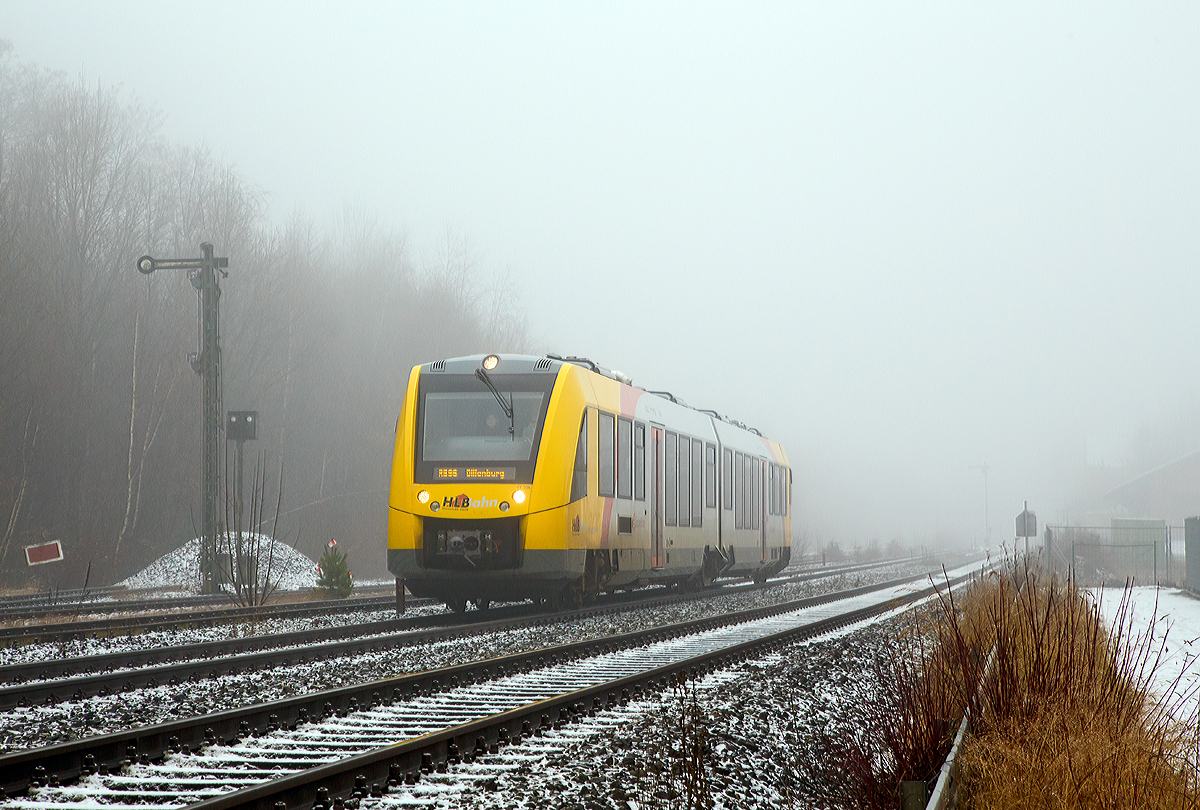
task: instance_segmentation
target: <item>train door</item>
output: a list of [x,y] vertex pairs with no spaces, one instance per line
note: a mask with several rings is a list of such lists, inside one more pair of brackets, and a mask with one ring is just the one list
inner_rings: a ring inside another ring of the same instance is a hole
[[663,537],[664,531],[663,498],[663,428],[651,425],[652,441],[651,495],[651,569],[659,569],[663,568]]
[[760,528],[760,538],[761,560],[765,562],[768,556],[767,543],[767,512],[765,508],[766,494],[766,461],[760,459],[757,474],[757,497],[755,501],[754,508],[758,510],[758,524]]

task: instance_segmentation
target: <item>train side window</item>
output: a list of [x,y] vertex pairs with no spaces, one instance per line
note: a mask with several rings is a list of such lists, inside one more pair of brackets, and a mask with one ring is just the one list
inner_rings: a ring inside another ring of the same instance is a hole
[[677,508],[678,504],[676,486],[677,462],[676,457],[677,437],[675,433],[668,431],[665,435],[664,468],[664,490],[663,499],[665,524],[671,526],[676,525]]
[[739,529],[743,528],[743,515],[744,501],[743,492],[744,472],[743,457],[740,452],[736,452],[734,456],[734,492],[735,514],[735,528]]
[[613,497],[615,493],[614,478],[615,467],[614,438],[615,428],[613,415],[603,412],[598,412],[597,424],[598,428],[598,457],[597,461],[598,479],[598,494],[603,497]]
[[692,494],[691,498],[692,520],[692,525],[699,528],[702,524],[703,508],[704,478],[703,449],[704,445],[701,439],[692,439]]
[[741,500],[742,524],[743,528],[749,529],[753,529],[751,518],[751,457],[748,455],[743,455],[742,460],[742,473]]
[[722,471],[722,505],[725,510],[730,510],[734,509],[733,487],[734,468],[733,457],[733,451],[725,447],[722,454],[723,458]]
[[758,458],[751,458],[751,489],[750,506],[751,528],[758,529],[760,525],[760,520],[762,500],[762,479],[761,464]]
[[782,510],[782,514],[787,516],[791,499],[791,482],[792,476],[790,467],[783,468],[784,476],[784,497]]
[[573,503],[587,496],[587,412],[585,408],[581,422],[581,426],[578,439],[574,467],[570,500]]
[[713,443],[706,443],[705,448],[705,480],[706,508],[715,508],[717,504],[716,447]]
[[623,417],[618,417],[617,424],[617,498],[631,499],[633,487],[632,472],[632,439],[633,425],[631,420]]
[[777,514],[778,489],[777,484],[778,480],[776,470],[776,465],[772,463],[768,465],[768,472],[769,514],[773,515]]
[[633,475],[634,485],[634,496],[637,501],[645,501],[645,427],[644,423],[639,422],[635,424],[634,433]]
[[678,525],[683,527],[690,526],[690,496],[691,492],[690,479],[690,470],[691,444],[689,438],[681,434],[678,439],[678,503],[679,507],[678,520]]

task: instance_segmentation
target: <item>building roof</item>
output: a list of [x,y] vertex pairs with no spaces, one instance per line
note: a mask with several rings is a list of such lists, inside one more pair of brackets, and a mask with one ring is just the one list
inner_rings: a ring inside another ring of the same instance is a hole
[[1200,451],[1196,451],[1133,478],[1111,489],[1105,496],[1106,500],[1113,501],[1125,507],[1132,515],[1167,519],[1171,523],[1181,522],[1183,518],[1200,514]]

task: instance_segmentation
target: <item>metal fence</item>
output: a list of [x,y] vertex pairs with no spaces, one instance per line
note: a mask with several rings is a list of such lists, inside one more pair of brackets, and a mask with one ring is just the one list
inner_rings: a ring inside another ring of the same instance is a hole
[[1064,574],[1068,569],[1074,572],[1077,581],[1084,586],[1123,586],[1128,580],[1137,585],[1183,586],[1185,581],[1186,559],[1183,527],[1168,525],[1163,521],[1113,519],[1112,525],[1105,527],[1083,526],[1048,526],[1043,536],[1043,557],[1056,573]]

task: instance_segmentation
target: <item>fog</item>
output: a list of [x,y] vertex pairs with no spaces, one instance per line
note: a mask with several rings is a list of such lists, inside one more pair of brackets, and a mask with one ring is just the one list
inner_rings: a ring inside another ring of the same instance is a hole
[[[349,204],[406,233],[420,260],[448,230],[468,236],[483,266],[508,273],[539,350],[582,355],[631,375],[636,383],[730,415],[785,443],[796,471],[798,530],[849,546],[877,539],[981,541],[984,531],[983,463],[990,465],[987,499],[993,536],[1007,537],[1024,500],[1046,520],[1068,520],[1085,467],[1125,465],[1148,430],[1188,421],[1200,383],[1193,321],[1200,253],[1200,9],[1193,5],[1008,4],[993,10],[947,5],[519,4],[34,3],[0,0],[0,37],[12,41],[16,58],[127,91],[162,114],[162,130],[175,143],[204,144],[267,194],[271,219],[284,222],[296,212],[334,222]],[[1167,428],[1156,463],[1196,448]]]

